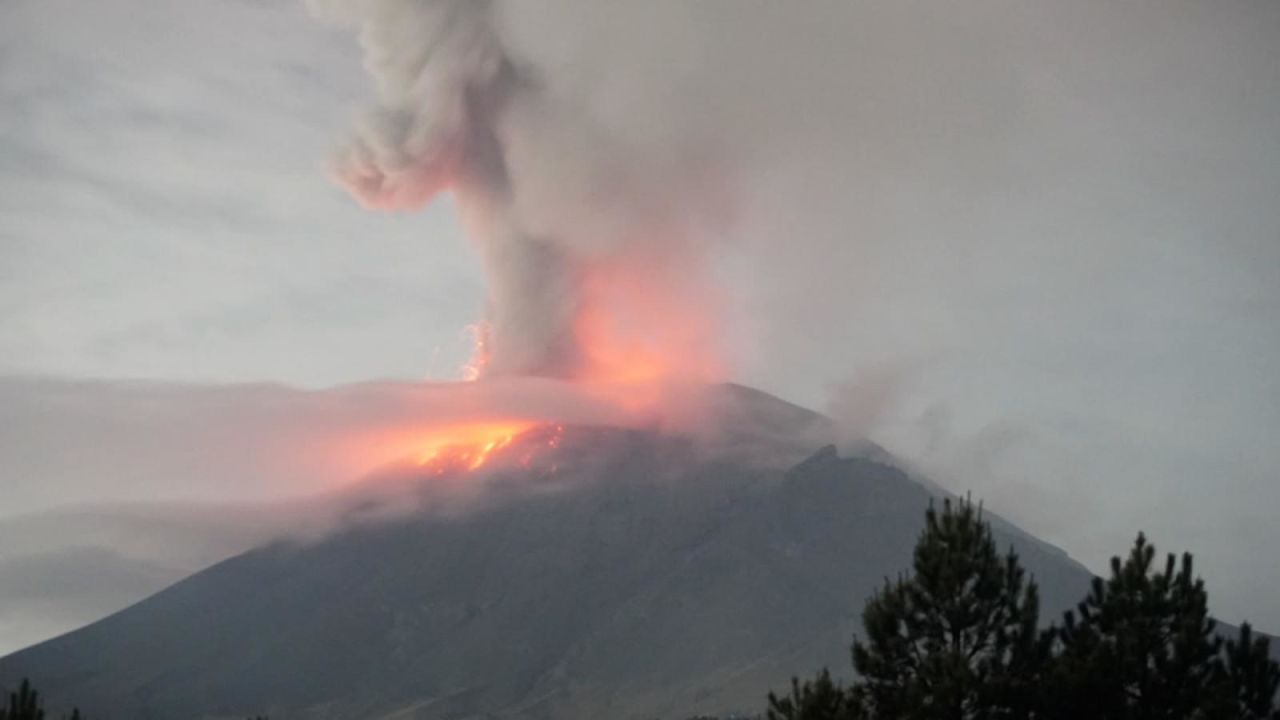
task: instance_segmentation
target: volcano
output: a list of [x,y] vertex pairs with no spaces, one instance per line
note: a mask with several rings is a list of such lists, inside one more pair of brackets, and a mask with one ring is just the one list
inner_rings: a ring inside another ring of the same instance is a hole
[[[808,429],[825,425],[824,417],[747,388],[725,386],[714,392],[726,431],[713,447],[687,436],[642,428],[567,426],[529,429],[486,448],[482,468],[467,454],[461,463],[437,464],[438,449],[420,464],[393,468],[344,499],[342,526],[320,538],[274,542],[225,560],[99,622],[0,659],[0,686],[28,676],[55,703],[73,703],[100,719],[241,718],[265,713],[275,720],[350,718],[667,718],[759,712],[767,691],[825,666],[847,674],[849,641],[867,596],[907,567],[926,507],[942,490],[895,467],[892,457],[872,446],[842,456],[834,447],[807,444]],[[1091,574],[1066,554],[992,517],[999,542],[1013,545],[1041,587],[1045,617],[1054,617],[1083,595]]]

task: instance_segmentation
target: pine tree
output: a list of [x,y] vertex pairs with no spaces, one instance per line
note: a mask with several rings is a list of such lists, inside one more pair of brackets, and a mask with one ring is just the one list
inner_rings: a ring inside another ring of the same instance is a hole
[[33,689],[28,679],[24,679],[18,690],[10,693],[7,709],[0,710],[0,720],[44,720],[45,713],[42,708],[38,692]]
[[863,681],[857,686],[875,717],[971,720],[1027,717],[1048,659],[1048,641],[1038,632],[1038,591],[1034,582],[1028,582],[1014,552],[999,556],[989,525],[983,520],[981,510],[966,500],[954,505],[947,499],[940,514],[931,506],[926,514],[926,526],[915,548],[912,577],[889,583],[867,603],[863,616],[867,642],[854,641],[853,662]]
[[1269,640],[1265,637],[1254,637],[1251,626],[1243,622],[1237,639],[1226,641],[1220,668],[1222,676],[1222,704],[1219,716],[1237,718],[1241,720],[1280,720],[1280,710],[1276,706],[1277,695],[1280,691],[1280,666],[1269,656]]
[[1154,718],[1192,718],[1204,716],[1220,692],[1221,673],[1217,658],[1221,644],[1207,611],[1207,595],[1202,581],[1194,576],[1191,556],[1185,553],[1180,562],[1170,553],[1163,571],[1152,572],[1155,550],[1140,533],[1126,561],[1112,558],[1110,580],[1095,579],[1087,599],[1079,604],[1077,613],[1068,612],[1059,635],[1062,650],[1055,669],[1051,707],[1053,716],[1067,718],[1088,717],[1120,720]]
[[780,698],[772,692],[769,693],[766,720],[861,720],[867,717],[857,694],[843,688],[832,680],[828,671],[824,668],[814,680],[801,683],[797,678],[792,678],[790,695]]
[[840,687],[825,670],[812,681],[793,680],[788,697],[769,695],[768,720],[1078,720],[1279,720],[1280,667],[1269,655],[1269,640],[1244,623],[1237,639],[1223,643],[1209,614],[1205,583],[1195,576],[1192,556],[1168,556],[1162,570],[1155,569],[1155,550],[1140,533],[1126,560],[1112,558],[1110,579],[1095,578],[1085,599],[1064,616],[1064,627],[1038,630],[1038,595],[1035,583],[1027,580],[1014,552],[1000,556],[980,509],[963,500],[954,507],[948,500],[939,514],[931,505],[913,556],[912,575],[887,583],[867,604],[863,614],[865,641],[854,640],[853,664],[861,677],[848,690]]

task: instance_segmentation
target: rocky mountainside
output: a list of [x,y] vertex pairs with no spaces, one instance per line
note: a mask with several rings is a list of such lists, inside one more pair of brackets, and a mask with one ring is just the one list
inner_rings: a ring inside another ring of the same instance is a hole
[[[401,474],[387,479],[406,509],[395,513],[355,503],[343,528],[316,540],[270,544],[226,560],[104,620],[0,660],[0,686],[27,675],[54,701],[74,702],[100,719],[236,718],[267,713],[275,720],[335,718],[682,718],[699,713],[758,712],[767,689],[782,687],[790,676],[828,666],[847,675],[849,642],[866,596],[905,568],[933,491],[878,457],[843,457],[824,447],[799,462],[768,462],[750,449],[765,446],[768,427],[813,421],[811,414],[749,390],[735,389],[735,403],[747,408],[761,434],[742,433],[733,449],[713,453],[688,438],[644,430],[586,427],[559,429],[552,444],[535,431],[504,448],[484,478]],[[995,519],[1000,541],[1014,544],[1042,587],[1046,616],[1054,616],[1083,595],[1090,574],[1065,554]],[[485,489],[444,495],[441,487],[471,487]],[[535,462],[514,462],[538,448]]]

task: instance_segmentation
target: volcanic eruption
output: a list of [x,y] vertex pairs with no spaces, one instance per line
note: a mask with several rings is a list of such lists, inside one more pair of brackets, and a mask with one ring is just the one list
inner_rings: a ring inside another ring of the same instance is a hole
[[[667,172],[650,172],[651,161],[636,156],[516,55],[504,40],[495,3],[488,0],[369,0],[347,3],[339,10],[360,25],[367,68],[377,81],[378,102],[365,113],[336,162],[338,178],[365,206],[378,209],[417,209],[444,192],[454,193],[488,279],[487,308],[478,332],[472,368],[476,376],[535,375],[598,383],[643,383],[674,376],[693,381],[718,380],[723,371],[714,324],[714,294],[706,281],[706,214],[688,194],[673,193]],[[705,163],[689,159],[678,173],[706,180]]]

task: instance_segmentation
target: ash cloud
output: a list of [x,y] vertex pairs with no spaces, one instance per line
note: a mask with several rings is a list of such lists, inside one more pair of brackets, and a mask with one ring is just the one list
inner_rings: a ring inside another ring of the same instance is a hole
[[323,14],[357,24],[367,69],[377,83],[377,102],[358,119],[352,138],[336,159],[339,180],[368,208],[396,210],[418,209],[443,192],[455,193],[489,280],[487,305],[476,363],[483,374],[648,379],[665,375],[668,364],[678,365],[682,377],[714,375],[719,364],[705,264],[704,234],[710,231],[717,182],[705,149],[686,155],[690,142],[674,148],[668,143],[631,144],[593,120],[586,105],[558,92],[549,77],[513,51],[505,36],[503,4],[486,0],[355,0],[312,3]]

